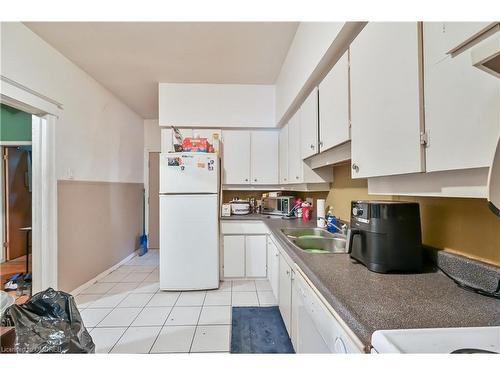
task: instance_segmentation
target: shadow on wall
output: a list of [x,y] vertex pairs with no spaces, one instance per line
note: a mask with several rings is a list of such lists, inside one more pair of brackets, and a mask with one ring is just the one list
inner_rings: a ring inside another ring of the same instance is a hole
[[404,196],[392,196],[368,195],[367,179],[351,179],[351,170],[349,165],[334,166],[334,181],[333,186],[328,195],[326,204],[332,206],[335,214],[343,220],[350,220],[350,200],[389,200],[412,201],[420,203],[423,242],[427,245],[456,253],[492,264],[500,266],[500,218],[496,217],[489,209],[486,199],[416,197]]

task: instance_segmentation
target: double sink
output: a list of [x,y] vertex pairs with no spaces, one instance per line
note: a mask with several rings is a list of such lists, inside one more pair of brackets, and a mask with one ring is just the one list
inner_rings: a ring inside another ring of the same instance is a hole
[[287,240],[297,247],[301,250],[313,254],[346,253],[346,236],[339,233],[331,233],[323,229],[317,228],[306,228],[302,229],[281,229],[282,233],[286,236]]

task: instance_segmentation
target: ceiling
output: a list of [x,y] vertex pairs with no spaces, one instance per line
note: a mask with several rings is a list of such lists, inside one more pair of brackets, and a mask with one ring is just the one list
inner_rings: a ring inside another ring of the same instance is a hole
[[28,22],[24,24],[112,92],[143,118],[153,119],[158,117],[158,82],[183,83],[269,84],[275,83],[291,42],[295,34],[298,24],[293,22],[134,22]]

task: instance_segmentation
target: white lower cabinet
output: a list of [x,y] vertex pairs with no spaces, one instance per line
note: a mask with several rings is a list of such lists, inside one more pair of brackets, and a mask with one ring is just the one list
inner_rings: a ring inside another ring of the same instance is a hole
[[223,222],[221,226],[223,249],[222,247],[223,260],[222,273],[224,278],[265,278],[267,274],[267,228],[262,222],[256,221],[236,221],[234,222]]
[[254,278],[266,277],[267,259],[267,252],[266,235],[257,235],[253,236],[245,236],[245,276],[248,277],[256,277]]
[[283,255],[279,255],[279,293],[278,299],[279,309],[286,328],[289,335],[291,335],[291,328],[292,306],[292,280],[293,272],[292,267],[288,264]]
[[223,241],[224,257],[223,255],[224,263],[224,278],[241,278],[245,276],[245,236],[241,235],[225,235],[223,237]]
[[273,294],[277,301],[279,298],[279,260],[280,254],[278,249],[276,245],[269,235],[268,240],[268,249],[267,247],[268,255],[268,277],[273,293]]

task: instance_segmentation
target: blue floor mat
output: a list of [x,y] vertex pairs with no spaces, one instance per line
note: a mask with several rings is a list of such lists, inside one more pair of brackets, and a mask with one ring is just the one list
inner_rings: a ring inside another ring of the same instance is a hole
[[275,306],[271,307],[232,307],[232,324],[231,353],[295,353],[290,339],[287,332],[278,307]]

